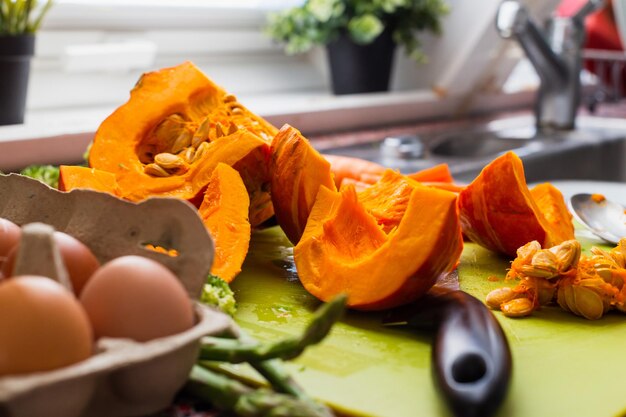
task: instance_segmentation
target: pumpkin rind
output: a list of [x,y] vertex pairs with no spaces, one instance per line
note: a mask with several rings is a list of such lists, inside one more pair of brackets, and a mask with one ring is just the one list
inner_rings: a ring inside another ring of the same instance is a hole
[[251,234],[251,227],[248,219],[249,199],[244,183],[236,170],[225,164],[219,163],[213,171],[205,192],[203,201],[199,208],[199,212],[204,224],[214,239],[215,245],[215,256],[211,270],[211,274],[219,277],[230,283],[240,271],[248,250]]
[[317,193],[321,186],[335,190],[329,162],[311,146],[307,139],[296,129],[288,125],[284,125],[272,141],[270,169],[271,179],[271,198],[278,223],[292,243],[297,244],[303,232]]
[[406,208],[396,227],[386,232],[380,227],[377,218],[370,214],[353,187],[347,186],[339,192],[324,187],[320,188],[303,235],[294,249],[295,264],[301,281],[309,293],[326,302],[339,293],[347,293],[349,308],[364,310],[380,310],[412,302],[426,292],[435,282],[438,276],[452,270],[458,262],[463,246],[455,194],[437,189],[415,185],[409,193]]

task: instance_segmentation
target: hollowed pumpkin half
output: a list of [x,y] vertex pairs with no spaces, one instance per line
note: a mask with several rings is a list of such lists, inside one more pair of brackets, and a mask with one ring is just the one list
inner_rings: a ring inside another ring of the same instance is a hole
[[533,193],[529,190],[525,180],[523,165],[519,157],[512,152],[508,152],[493,161],[483,169],[477,178],[459,194],[460,217],[464,233],[471,240],[491,250],[514,257],[518,248],[531,241],[537,240],[546,248],[574,238],[572,222],[560,192],[554,187],[541,188]]
[[271,181],[271,198],[278,223],[291,242],[296,244],[302,235],[319,189],[322,186],[335,190],[329,162],[311,146],[308,140],[296,129],[288,125],[284,125],[272,141],[270,169]]
[[211,270],[211,274],[219,277],[230,283],[240,271],[248,250],[251,234],[251,227],[248,220],[249,198],[244,183],[236,170],[225,164],[219,163],[214,170],[208,183],[202,203],[199,208],[199,212],[204,224],[214,239],[215,245],[215,256]]
[[182,198],[197,203],[217,163],[222,162],[245,171],[244,182],[253,199],[252,208],[264,210],[263,214],[251,213],[251,218],[264,220],[273,214],[267,211],[269,196],[267,192],[268,174],[269,142],[278,130],[250,111],[224,90],[209,79],[191,63],[187,62],[177,66],[144,74],[130,93],[130,99],[106,119],[97,130],[89,155],[89,167],[115,174],[123,197],[135,201],[142,200],[150,196],[168,196]]
[[[318,194],[303,235],[294,250],[295,263],[301,282],[310,293],[321,300],[327,301],[337,294],[348,293],[348,307],[360,310],[380,310],[408,303],[418,298],[431,288],[440,274],[451,271],[458,262],[463,245],[458,217],[456,195],[450,192],[418,185],[413,187],[407,187],[405,210],[396,225],[387,232],[381,227],[376,217],[369,213],[352,186],[348,186],[338,192],[322,187]],[[381,194],[380,199],[394,200],[394,196]]]

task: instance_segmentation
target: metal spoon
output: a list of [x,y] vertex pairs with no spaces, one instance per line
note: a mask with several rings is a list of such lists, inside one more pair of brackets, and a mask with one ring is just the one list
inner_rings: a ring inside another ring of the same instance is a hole
[[621,238],[626,237],[626,216],[625,209],[621,204],[611,201],[600,195],[584,194],[575,194],[570,199],[570,204],[574,214],[578,221],[588,228],[592,233],[606,241],[613,244],[617,244]]

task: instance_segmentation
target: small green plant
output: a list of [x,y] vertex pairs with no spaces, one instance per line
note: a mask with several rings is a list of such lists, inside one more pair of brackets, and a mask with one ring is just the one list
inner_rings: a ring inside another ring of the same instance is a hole
[[8,35],[10,36],[35,33],[39,28],[45,16],[52,5],[52,0],[47,0],[44,5],[40,8],[37,0],[0,0],[0,35],[4,36]]
[[408,56],[417,61],[421,61],[425,58],[417,35],[421,32],[441,33],[440,19],[448,13],[448,8],[443,0],[306,0],[302,5],[270,15],[266,31],[270,37],[284,44],[286,54],[304,53],[316,45],[323,45],[333,41],[343,32],[348,33],[353,41],[360,44],[368,44],[378,37],[387,27],[393,31],[393,38],[396,44],[403,46]]

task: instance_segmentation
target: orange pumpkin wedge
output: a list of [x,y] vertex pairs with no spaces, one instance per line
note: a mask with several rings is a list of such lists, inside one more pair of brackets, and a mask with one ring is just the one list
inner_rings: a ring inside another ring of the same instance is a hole
[[198,203],[215,167],[222,162],[246,172],[243,179],[253,199],[252,208],[264,211],[249,213],[258,224],[273,215],[268,208],[267,166],[269,154],[269,141],[278,131],[263,119],[249,111],[232,95],[213,82],[191,63],[187,62],[177,66],[144,74],[131,92],[130,99],[106,119],[97,130],[89,155],[89,167],[114,174],[123,198],[139,201],[151,196],[165,196],[182,198]]
[[108,172],[81,166],[75,166],[61,165],[59,168],[59,190],[64,191],[69,191],[73,189],[90,189],[111,194],[119,197],[121,193],[114,174]]
[[202,203],[199,208],[199,212],[204,224],[214,239],[215,245],[215,256],[211,270],[211,274],[219,277],[230,283],[240,271],[249,247],[251,232],[251,227],[248,220],[249,198],[244,183],[236,170],[226,164],[219,163],[213,171],[207,186]]
[[[301,281],[309,293],[326,302],[341,293],[348,293],[348,307],[359,310],[380,310],[408,303],[418,298],[431,288],[439,275],[451,271],[457,264],[462,250],[463,244],[457,209],[457,198],[454,193],[422,186],[398,174],[393,179],[404,187],[396,206],[405,208],[403,212],[385,216],[374,216],[370,211],[375,199],[370,197],[368,204],[361,201],[363,193],[357,194],[352,186],[347,186],[338,192],[325,187],[320,188],[303,235],[294,249],[295,264]],[[380,184],[381,191],[377,193],[377,201],[392,200],[396,198],[389,184]],[[379,223],[381,218],[392,218],[398,220],[392,228],[382,228]]]
[[[535,239],[544,247],[550,247],[574,237],[572,222],[566,207],[560,192],[554,188],[549,190],[549,196],[539,204],[528,188],[525,180],[523,165],[519,157],[511,151],[497,158],[485,167],[474,181],[459,193],[460,218],[465,235],[471,240],[493,251],[515,257],[518,248]],[[536,191],[535,196],[539,198],[543,191]]]
[[573,216],[568,209],[562,194],[556,187],[549,183],[541,183],[530,189],[530,194],[546,221],[550,226],[553,242],[559,243],[568,240],[573,239],[575,234],[572,220]]
[[335,189],[329,162],[311,146],[308,140],[296,129],[288,125],[284,125],[272,141],[270,169],[271,181],[271,198],[278,223],[291,242],[297,244],[303,232],[320,186]]
[[350,180],[371,183],[373,183],[385,172],[386,168],[374,162],[358,158],[345,156],[324,154],[323,156],[330,164],[336,187],[339,189],[345,180]]

